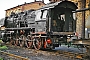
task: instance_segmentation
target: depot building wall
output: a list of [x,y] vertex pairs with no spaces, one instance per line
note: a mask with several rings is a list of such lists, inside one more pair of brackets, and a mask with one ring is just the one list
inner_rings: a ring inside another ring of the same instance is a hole
[[[82,26],[83,28],[82,23],[82,12],[77,12],[76,15],[77,20],[76,18],[77,22],[76,23],[76,31],[81,38],[82,30]],[[82,9],[82,0],[70,0],[73,2],[78,6],[78,10]],[[85,22],[87,19],[90,15],[90,10],[86,10],[85,13]],[[90,6],[89,7],[90,3],[90,0],[86,0],[86,1],[85,5],[86,4],[85,8],[89,8]]]
[[25,3],[21,5],[19,5],[15,7],[13,7],[4,11],[6,11],[6,16],[10,16],[11,12],[17,13],[29,10],[31,9],[36,10],[45,5],[46,4],[40,1],[35,1],[37,2]]

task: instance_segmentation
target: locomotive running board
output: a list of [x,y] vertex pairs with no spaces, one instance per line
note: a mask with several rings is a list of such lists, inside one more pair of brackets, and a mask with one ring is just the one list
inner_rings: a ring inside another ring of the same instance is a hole
[[74,35],[74,32],[53,32],[53,35]]
[[5,30],[21,30],[32,29],[29,27],[22,27],[18,28],[5,28]]

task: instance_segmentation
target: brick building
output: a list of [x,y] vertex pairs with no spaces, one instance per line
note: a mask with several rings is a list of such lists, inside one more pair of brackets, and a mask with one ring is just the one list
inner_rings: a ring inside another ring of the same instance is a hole
[[44,1],[43,0],[41,1],[37,1],[35,0],[34,2],[28,3],[25,2],[24,4],[13,7],[6,10],[5,9],[6,13],[6,16],[10,16],[11,12],[17,13],[29,10],[31,9],[36,10],[43,6],[44,5],[45,5]]

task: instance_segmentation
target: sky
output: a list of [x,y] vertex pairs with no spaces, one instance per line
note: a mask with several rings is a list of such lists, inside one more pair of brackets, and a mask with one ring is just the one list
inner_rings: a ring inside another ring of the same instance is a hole
[[[26,2],[26,3],[33,2],[35,1],[33,0],[0,0],[0,19],[5,17],[5,10],[6,10],[13,7],[20,5]],[[44,1],[46,4],[49,3],[49,0],[44,0]],[[38,1],[42,1],[40,0],[35,0]]]

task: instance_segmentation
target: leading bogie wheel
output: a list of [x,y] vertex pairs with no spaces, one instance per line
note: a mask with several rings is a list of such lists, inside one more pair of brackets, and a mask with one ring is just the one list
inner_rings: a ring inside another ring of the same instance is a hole
[[39,50],[41,47],[41,43],[40,39],[35,39],[34,37],[33,45],[36,50]]

